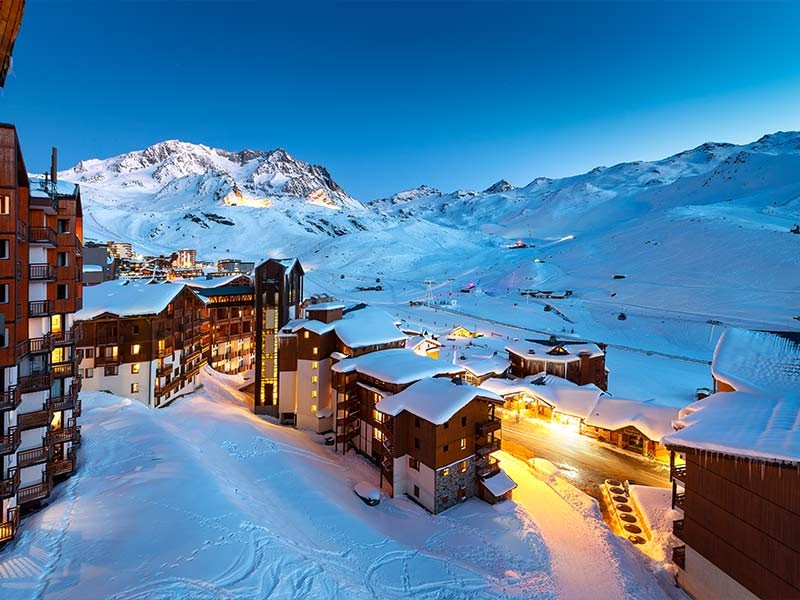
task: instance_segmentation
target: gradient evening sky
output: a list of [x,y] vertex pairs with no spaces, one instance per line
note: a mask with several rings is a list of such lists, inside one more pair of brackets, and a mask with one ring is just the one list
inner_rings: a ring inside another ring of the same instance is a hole
[[367,200],[426,183],[448,191],[458,188],[483,189],[501,177],[522,186],[538,176],[565,176],[628,160],[660,158],[708,140],[744,143],[774,131],[800,128],[800,3],[684,3],[400,2],[246,2],[60,1],[28,0],[14,55],[14,69],[0,95],[0,120],[17,124],[29,171],[41,172],[48,165],[50,145],[58,145],[62,169],[84,158],[107,157],[173,138],[229,149],[283,147],[300,159],[326,165],[335,179],[356,198]]

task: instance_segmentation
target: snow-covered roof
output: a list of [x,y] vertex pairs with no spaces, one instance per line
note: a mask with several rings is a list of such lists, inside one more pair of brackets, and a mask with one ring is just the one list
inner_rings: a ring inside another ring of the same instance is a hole
[[429,347],[443,347],[443,344],[438,341],[432,338],[421,335],[412,335],[412,337],[407,338],[405,345],[406,349],[407,348],[415,349],[421,346],[425,345]]
[[501,469],[498,473],[488,478],[481,481],[481,482],[495,497],[499,497],[516,488],[517,484]]
[[663,436],[673,431],[672,422],[678,417],[678,409],[670,407],[661,406],[646,402],[631,400],[611,398],[606,396],[601,396],[585,421],[586,425],[597,427],[613,431],[632,425],[652,441],[660,441]]
[[337,337],[349,348],[356,348],[394,342],[403,341],[406,337],[397,326],[397,320],[391,315],[385,311],[370,307],[365,307],[356,310],[352,310],[344,314],[342,319],[335,321],[335,329]]
[[307,312],[308,310],[315,311],[313,310],[326,311],[331,310],[344,309],[346,305],[344,303],[330,302],[323,302],[319,303],[309,304],[306,308]]
[[444,424],[458,412],[476,398],[480,397],[497,402],[502,402],[501,398],[495,394],[482,389],[465,384],[457,384],[446,378],[437,378],[427,377],[418,381],[399,393],[384,398],[377,403],[375,407],[379,412],[395,416],[405,411],[437,425]]
[[496,356],[482,357],[475,356],[462,359],[456,357],[454,364],[462,367],[476,377],[482,377],[490,374],[495,375],[499,375],[505,372],[509,368],[510,362],[506,357],[495,355]]
[[800,390],[800,344],[781,336],[775,334],[737,329],[727,329],[718,341],[712,364],[712,373],[715,378],[728,384],[740,391],[762,391],[772,393]]
[[527,358],[552,362],[571,362],[579,359],[581,354],[588,354],[592,358],[605,355],[598,345],[590,342],[570,341],[560,341],[553,343],[548,340],[521,340],[507,344],[504,348],[510,353]]
[[85,287],[83,295],[83,308],[75,314],[75,320],[88,320],[104,313],[110,313],[122,317],[154,315],[163,311],[186,286],[169,282],[153,283],[147,283],[143,281],[123,280],[113,280],[98,285]]
[[207,278],[205,277],[190,278],[184,279],[178,278],[171,280],[175,283],[183,283],[193,288],[204,289],[216,288],[229,285],[233,281],[244,276],[242,273],[236,273],[228,276]]
[[800,388],[793,393],[777,395],[736,391],[716,393],[691,404],[682,411],[675,425],[682,428],[665,436],[662,443],[671,445],[752,458],[800,463]]
[[93,273],[102,272],[104,268],[100,265],[90,264],[84,264],[82,267],[82,271],[85,273]]
[[553,407],[554,411],[582,418],[586,418],[591,412],[603,391],[593,384],[589,384],[581,386],[565,379],[548,374],[540,374],[527,378],[532,384],[530,388],[531,393]]
[[481,383],[481,387],[491,391],[501,396],[506,396],[522,394],[535,395],[535,386],[526,379],[517,379],[489,378]]
[[448,363],[416,354],[412,351],[404,348],[396,348],[366,354],[356,357],[348,358],[334,365],[331,370],[342,373],[356,372],[390,384],[406,384],[415,382],[427,377],[434,377],[438,375],[455,375],[463,373],[463,369]]

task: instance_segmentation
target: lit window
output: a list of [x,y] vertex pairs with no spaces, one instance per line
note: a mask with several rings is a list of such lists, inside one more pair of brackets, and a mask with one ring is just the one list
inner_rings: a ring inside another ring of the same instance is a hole
[[317,406],[316,404],[312,404],[311,407],[311,411],[314,413],[318,412],[317,411]]
[[138,393],[139,391],[139,383],[137,382],[135,382],[131,384],[131,393]]
[[315,347],[314,346],[312,351],[314,355],[317,355],[318,353],[318,349],[319,348]]
[[459,464],[458,471],[460,473],[464,473],[467,469],[468,464],[467,461],[463,461]]
[[304,338],[307,339],[309,338],[309,333],[308,331],[304,331]]
[[444,468],[441,472],[441,476],[444,477],[445,477],[449,476],[450,472],[450,469],[448,468]]
[[317,390],[312,390],[312,398],[317,398],[318,394]]
[[376,422],[380,423],[384,423],[385,415],[381,412],[376,409],[373,409],[373,418]]
[[373,428],[373,437],[377,440],[382,442],[383,441],[385,436],[384,435],[379,429],[375,428]]
[[139,363],[133,363],[131,366],[131,373],[134,374],[138,374],[140,371],[140,367]]
[[0,214],[9,214],[10,210],[10,198],[8,195],[0,196]]
[[318,369],[318,362],[314,361],[312,363],[312,369]]
[[314,384],[318,383],[318,376],[314,375],[316,376],[312,376],[312,383]]
[[461,438],[460,443],[460,449],[463,450],[466,448],[466,438]]
[[134,355],[138,355],[140,351],[140,344],[133,344],[131,348],[131,353]]

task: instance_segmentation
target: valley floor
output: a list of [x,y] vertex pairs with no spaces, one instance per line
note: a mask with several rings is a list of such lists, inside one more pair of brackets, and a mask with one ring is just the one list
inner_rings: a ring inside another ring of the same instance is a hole
[[132,599],[393,598],[679,598],[664,572],[651,574],[644,558],[603,524],[597,506],[582,494],[554,487],[535,477],[523,463],[504,455],[503,465],[519,485],[513,500],[492,507],[475,498],[435,517],[408,500],[384,498],[378,507],[367,507],[351,491],[359,479],[377,483],[377,470],[358,456],[340,457],[305,433],[271,424],[251,413],[235,379],[204,370],[204,387],[164,410],[152,411],[134,402],[104,393],[84,393],[83,441],[77,474],[55,489],[47,507],[24,519],[17,539],[0,551],[0,596],[5,600],[96,598]]

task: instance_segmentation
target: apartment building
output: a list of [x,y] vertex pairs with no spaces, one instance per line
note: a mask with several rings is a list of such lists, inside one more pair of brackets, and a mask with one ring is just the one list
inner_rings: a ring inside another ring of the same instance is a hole
[[233,275],[221,278],[199,278],[184,280],[195,292],[205,304],[208,316],[208,329],[207,338],[203,342],[208,363],[214,369],[223,373],[234,374],[242,373],[254,368],[255,364],[255,293],[251,278],[247,275]]
[[[74,314],[81,306],[82,296],[81,278],[82,222],[80,192],[77,186],[56,182],[53,178],[29,180],[15,127],[11,125],[0,125],[0,510],[0,543],[15,537],[21,511],[31,508],[50,495],[54,483],[74,472],[76,464],[76,450],[80,442],[80,428],[77,422],[81,409],[78,393],[81,384],[76,369]],[[53,160],[52,175],[57,171]]]
[[133,398],[150,407],[162,407],[180,396],[194,391],[199,385],[199,372],[205,362],[202,343],[202,329],[206,319],[205,305],[187,285],[174,283],[116,280],[86,288],[86,307],[75,317],[80,320],[82,334],[78,351],[85,390],[107,391],[121,396]]
[[172,263],[173,267],[181,269],[192,269],[196,267],[196,249],[181,249],[173,254],[174,257]]
[[[256,266],[254,273],[256,342],[254,408],[255,413],[279,417],[279,333],[282,327],[291,320],[299,317],[303,298],[303,282],[304,270],[297,259],[269,259]],[[293,415],[287,412],[282,415],[284,419],[294,419]]]
[[344,304],[329,301],[308,304],[304,310],[304,317],[290,321],[281,328],[279,334],[279,407],[282,420],[301,428],[322,432],[332,430],[334,405],[331,393],[331,368],[336,361],[349,356],[358,356],[392,348],[403,348],[407,337],[397,328],[398,322],[386,312],[361,304],[348,307]]
[[711,366],[719,391],[686,407],[674,424],[679,429],[661,439],[671,452],[671,472],[673,484],[673,508],[681,515],[673,524],[673,534],[684,543],[673,548],[672,559],[677,568],[677,581],[695,600],[772,598],[789,599],[800,598],[800,344],[795,338],[769,333],[729,329],[720,337]]

